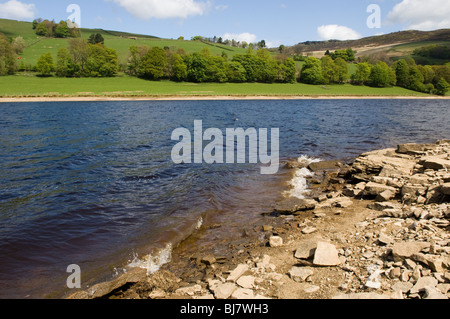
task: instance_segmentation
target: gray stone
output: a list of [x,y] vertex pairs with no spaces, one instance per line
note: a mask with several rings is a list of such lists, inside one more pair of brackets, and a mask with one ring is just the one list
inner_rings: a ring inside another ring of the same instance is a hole
[[381,193],[377,195],[376,200],[376,201],[381,202],[389,201],[395,197],[395,192],[394,192],[390,190],[386,190]]
[[288,198],[278,202],[275,206],[275,212],[277,212],[281,214],[292,214],[297,212],[302,211],[314,210],[316,206],[317,202],[315,200],[311,199]]
[[395,262],[401,261],[405,259],[405,258],[409,258],[413,255],[418,253],[423,249],[430,246],[430,243],[422,242],[398,242],[400,243],[395,243],[392,248],[392,253]]
[[221,283],[212,287],[212,292],[213,292],[216,299],[228,299],[238,287],[233,283]]
[[373,182],[368,182],[364,190],[364,195],[367,196],[371,196],[375,197],[380,194],[387,190],[390,191],[395,194],[396,192],[395,188],[382,184],[375,183]]
[[249,270],[249,269],[248,265],[244,264],[239,264],[230,274],[227,279],[227,281],[232,282],[236,282],[243,274]]
[[241,276],[236,282],[239,286],[243,288],[250,289],[254,288],[255,282],[255,277],[253,276]]
[[427,277],[420,277],[415,284],[410,290],[410,292],[411,294],[418,293],[424,289],[426,287],[431,287],[433,288],[437,286],[438,282],[436,278],[429,276],[425,276]]
[[317,245],[318,239],[304,239],[302,240],[301,240],[298,246],[294,256],[299,259],[308,259],[314,256],[315,251],[317,247]]
[[330,243],[321,241],[317,242],[317,247],[314,256],[313,264],[319,266],[336,266],[340,264],[341,264],[341,260],[339,258],[338,253],[335,246]]
[[445,195],[450,195],[450,183],[446,183],[442,185],[441,184],[440,191],[441,193]]
[[439,157],[434,156],[432,157],[426,157],[422,158],[424,168],[427,169],[431,169],[435,170],[446,169],[450,168],[450,161],[448,160],[443,159]]
[[402,293],[406,293],[410,291],[410,290],[413,286],[413,284],[409,282],[397,282],[390,288],[394,291],[401,291]]
[[269,239],[269,243],[270,247],[279,247],[283,245],[283,239],[281,237],[277,236],[271,236]]
[[303,228],[301,232],[304,234],[309,234],[314,232],[318,229],[316,228],[311,226],[307,226],[309,227],[305,227],[304,230]]
[[393,238],[383,233],[380,233],[379,238],[378,236],[378,241],[383,244],[386,245],[388,245],[394,242]]
[[306,281],[308,277],[310,277],[313,273],[314,272],[310,269],[302,267],[297,267],[295,266],[291,268],[288,273],[291,279],[297,282],[302,282]]

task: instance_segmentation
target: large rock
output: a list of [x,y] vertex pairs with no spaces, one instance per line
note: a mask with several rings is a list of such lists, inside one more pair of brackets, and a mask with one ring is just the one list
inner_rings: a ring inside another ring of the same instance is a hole
[[411,295],[412,294],[417,293],[421,291],[426,287],[431,287],[433,288],[437,286],[438,282],[439,281],[435,278],[430,276],[425,276],[427,277],[420,277],[415,284],[410,290]]
[[236,282],[243,274],[249,270],[249,269],[248,265],[244,264],[239,264],[230,274],[227,279],[228,282]]
[[431,169],[436,170],[445,169],[449,169],[450,167],[450,160],[447,160],[437,156],[427,156],[429,157],[424,157],[421,159],[422,165],[423,165],[425,169]]
[[395,194],[396,193],[396,189],[393,187],[382,184],[372,182],[368,182],[364,190],[364,195],[366,196],[375,197],[382,193],[386,191],[389,191]]
[[288,198],[278,202],[275,206],[275,212],[282,214],[291,214],[302,211],[314,210],[316,206],[317,202],[315,200],[311,199],[302,199],[291,197],[293,198]]
[[402,261],[407,258],[409,258],[414,255],[420,253],[421,250],[430,246],[430,243],[424,242],[398,242],[393,245],[392,249],[392,253],[395,262]]
[[228,282],[226,283],[219,283],[210,287],[211,291],[213,292],[216,299],[227,299],[232,295],[234,291],[238,289],[238,287],[233,283]]
[[332,161],[328,161],[314,162],[309,164],[308,167],[310,170],[315,171],[330,170],[339,169],[342,165],[342,163],[340,161],[336,160],[330,160]]
[[450,183],[446,183],[442,185],[441,184],[440,191],[441,193],[445,195],[450,195]]
[[300,259],[308,259],[314,256],[315,251],[316,251],[318,239],[304,239],[302,240],[301,240],[295,252],[295,253],[294,257]]
[[317,243],[317,247],[314,254],[313,264],[319,266],[336,266],[340,264],[341,262],[338,255],[338,252],[333,244],[326,242],[320,241]]
[[397,152],[403,154],[415,155],[419,155],[424,153],[428,150],[432,150],[436,148],[438,146],[435,144],[418,144],[411,143],[407,144],[402,144],[398,145]]
[[306,281],[308,277],[310,277],[313,273],[313,271],[311,269],[307,268],[294,266],[294,267],[291,268],[288,273],[291,279],[297,282],[302,282]]

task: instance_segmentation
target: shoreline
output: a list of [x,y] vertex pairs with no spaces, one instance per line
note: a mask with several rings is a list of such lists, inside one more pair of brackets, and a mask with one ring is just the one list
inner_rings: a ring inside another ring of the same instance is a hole
[[63,97],[59,96],[37,97],[0,97],[0,103],[36,102],[96,102],[119,101],[203,101],[226,100],[334,100],[356,99],[365,100],[385,100],[394,99],[417,100],[450,100],[450,96],[397,96],[347,95],[261,95],[219,95],[215,96],[195,95],[191,95],[187,96],[183,95],[162,95],[158,96],[134,96],[126,97],[104,96],[73,96]]
[[[360,155],[347,165],[339,161],[310,162],[306,168],[315,173],[309,181],[311,193],[307,200],[287,197],[277,202],[266,224],[257,229],[251,229],[257,236],[247,236],[232,256],[203,255],[177,256],[156,273],[148,274],[145,269],[134,268],[110,282],[99,284],[67,297],[71,299],[93,299],[97,298],[126,299],[361,299],[450,299],[450,140],[442,140],[431,144],[404,144],[394,148],[371,151]],[[294,171],[305,168],[303,163],[293,159],[287,166]]]

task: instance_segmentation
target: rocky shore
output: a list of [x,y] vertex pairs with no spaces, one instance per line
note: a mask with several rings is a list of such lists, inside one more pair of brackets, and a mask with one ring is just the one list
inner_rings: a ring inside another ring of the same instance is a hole
[[[143,269],[131,269],[112,281],[95,285],[68,298],[77,299],[110,298],[151,299],[406,299],[448,299],[450,295],[450,140],[442,140],[432,144],[400,144],[397,149],[378,150],[362,154],[348,165],[337,161],[327,161],[307,164],[307,169],[314,173],[307,179],[310,190],[308,198],[281,197],[268,215],[269,223],[251,231],[258,232],[260,240],[246,243],[234,256],[190,255],[188,270],[178,271],[170,265],[151,275]],[[294,172],[304,168],[305,164],[296,160],[286,164]]]

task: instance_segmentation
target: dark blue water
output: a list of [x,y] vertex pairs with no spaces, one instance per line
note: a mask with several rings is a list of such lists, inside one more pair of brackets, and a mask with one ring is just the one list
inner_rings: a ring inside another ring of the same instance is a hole
[[177,143],[171,140],[172,131],[182,126],[192,131],[194,120],[203,120],[203,128],[235,128],[280,128],[280,153],[282,160],[303,155],[314,157],[348,159],[366,151],[409,142],[432,142],[437,139],[450,137],[450,102],[446,100],[278,100],[273,101],[172,101],[126,102],[0,103],[0,272],[1,298],[56,297],[65,288],[68,264],[78,264],[82,268],[84,282],[108,276],[128,263],[135,257],[165,247],[167,243],[181,240],[191,233],[205,212],[230,216],[263,209],[267,200],[268,181],[273,182],[276,177],[259,175],[259,165],[249,164],[238,165],[174,164],[171,160],[171,149]]

